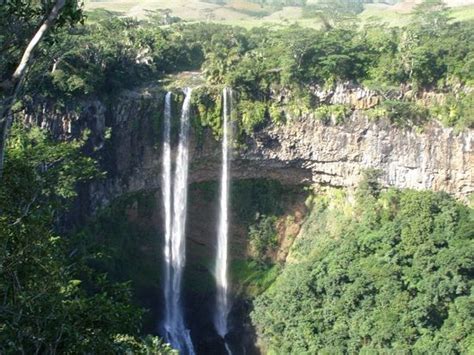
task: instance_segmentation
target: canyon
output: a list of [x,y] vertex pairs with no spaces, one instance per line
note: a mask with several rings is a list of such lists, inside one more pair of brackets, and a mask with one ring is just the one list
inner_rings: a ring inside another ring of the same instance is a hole
[[[385,119],[369,120],[361,108],[377,100],[370,91],[342,92],[336,89],[329,97],[330,102],[352,102],[354,109],[344,123],[322,122],[309,113],[298,117],[292,117],[284,124],[269,123],[243,139],[234,149],[231,175],[233,179],[265,178],[277,180],[287,185],[312,184],[350,188],[356,187],[366,169],[377,169],[380,173],[379,181],[385,187],[424,189],[443,191],[465,202],[474,190],[473,177],[474,156],[472,148],[473,136],[472,130],[457,132],[452,128],[447,128],[435,121],[430,121],[422,127],[402,127],[394,125]],[[140,91],[124,92],[108,105],[98,100],[83,102],[78,111],[55,110],[49,102],[25,113],[25,121],[38,123],[59,138],[66,139],[80,135],[85,129],[90,131],[88,149],[100,162],[107,175],[105,179],[91,183],[81,203],[88,203],[87,208],[92,211],[107,204],[115,198],[126,193],[160,188],[161,161],[160,130],[163,114],[164,91],[147,88]],[[220,155],[220,144],[209,129],[204,128],[199,136],[191,132],[190,145],[190,182],[216,181],[219,173]]]
[[[269,120],[250,135],[244,135],[234,141],[230,169],[233,188],[251,195],[249,187],[263,181],[275,182],[283,186],[267,193],[280,198],[282,209],[277,220],[278,248],[267,255],[275,265],[283,265],[287,260],[288,253],[304,222],[306,213],[304,186],[334,187],[354,190],[369,170],[376,171],[380,186],[445,192],[466,203],[474,189],[473,174],[472,129],[458,132],[433,120],[420,127],[405,127],[393,124],[387,119],[369,120],[365,110],[376,105],[380,100],[374,92],[360,88],[337,87],[332,91],[315,88],[315,94],[321,103],[351,106],[350,114],[341,123],[333,119],[321,121],[311,112],[296,115],[286,111],[286,122],[276,123]],[[124,198],[128,198],[124,215],[112,217],[111,221],[125,217],[137,232],[129,237],[140,257],[151,268],[156,267],[153,276],[149,271],[140,276],[143,284],[135,288],[141,305],[152,311],[145,330],[156,333],[156,321],[164,317],[161,305],[165,303],[160,286],[160,261],[165,236],[162,200],[163,145],[166,92],[157,87],[139,90],[123,92],[112,101],[90,100],[72,110],[58,109],[50,102],[29,108],[24,115],[25,122],[34,123],[48,130],[58,139],[71,139],[87,135],[86,153],[97,159],[106,177],[80,186],[78,198],[71,212],[71,220],[77,224],[89,223],[94,214]],[[251,307],[247,299],[253,292],[237,274],[249,271],[249,244],[248,229],[255,217],[241,219],[242,207],[231,198],[229,236],[230,296],[233,306],[229,314],[230,329],[225,341],[214,330],[215,293],[213,275],[218,219],[218,183],[222,168],[222,142],[213,135],[211,129],[200,127],[196,119],[196,108],[191,105],[191,130],[189,140],[189,177],[188,218],[186,230],[186,266],[183,277],[183,311],[197,353],[222,354],[228,345],[239,354],[240,349],[250,354],[261,352],[255,346],[258,341],[248,318]],[[174,114],[170,123],[171,162],[177,159],[179,122],[183,93],[176,91],[175,100],[169,104]],[[289,93],[280,93],[274,96],[284,102]],[[265,200],[265,188],[258,190],[259,200]]]

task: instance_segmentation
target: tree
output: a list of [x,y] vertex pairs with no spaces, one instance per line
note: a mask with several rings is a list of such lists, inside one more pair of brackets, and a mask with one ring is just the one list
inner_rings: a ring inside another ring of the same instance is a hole
[[26,129],[15,123],[8,144],[9,153],[6,158],[3,182],[0,186],[0,325],[0,350],[2,354],[24,353],[28,354],[39,353],[49,354],[66,353],[109,353],[168,354],[172,351],[155,337],[139,338],[141,310],[132,304],[129,283],[113,283],[103,274],[99,273],[89,265],[100,260],[100,252],[84,251],[83,239],[71,237],[66,238],[56,231],[55,223],[65,211],[69,201],[74,197],[76,184],[99,176],[94,160],[81,154],[82,140],[71,142],[53,142],[38,128]]
[[320,0],[315,4],[307,6],[304,10],[305,14],[305,17],[318,17],[322,22],[326,30],[328,30],[332,28],[340,22],[349,20],[354,18],[354,16],[363,11],[363,4],[362,0]]
[[446,27],[450,19],[449,13],[449,9],[443,0],[425,0],[414,8],[412,15],[413,17],[412,26],[414,26],[420,30],[426,31],[428,35],[434,35],[442,29]]
[[170,25],[174,23],[180,22],[182,20],[178,17],[174,16],[172,16],[172,10],[168,8],[164,9],[150,10],[147,10],[147,17],[148,21],[154,24],[161,25]]
[[335,192],[316,197],[313,210],[306,220],[304,230],[293,245],[292,257],[295,262],[288,264],[272,286],[256,298],[251,316],[253,322],[270,352],[299,354],[340,353],[445,353],[460,354],[472,352],[472,334],[474,327],[471,308],[473,303],[472,286],[473,258],[473,211],[446,195],[427,191],[391,190],[379,193],[366,183],[359,192],[358,203],[353,206]]
[[[61,26],[67,23],[72,24],[81,19],[82,13],[77,4],[77,0],[35,1],[20,1],[10,3],[2,4],[2,9],[0,15],[2,22],[15,22],[21,30],[21,34],[17,34],[17,53],[22,55],[16,55],[16,65],[14,70],[9,77],[5,77],[5,73],[1,73],[4,80],[1,85],[3,90],[2,97],[0,121],[0,180],[2,176],[4,161],[6,141],[8,137],[8,133],[14,117],[13,107],[20,93],[22,84],[35,49],[45,36],[49,32],[56,26]],[[9,48],[2,43],[2,51],[6,51]],[[35,25],[38,26],[32,33],[31,30]],[[8,43],[8,39],[2,37],[2,40]],[[25,48],[23,42],[28,42]]]

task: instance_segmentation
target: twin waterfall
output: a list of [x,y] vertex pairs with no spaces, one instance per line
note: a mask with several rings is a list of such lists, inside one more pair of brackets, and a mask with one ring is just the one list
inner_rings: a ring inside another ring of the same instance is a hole
[[[185,233],[187,206],[189,155],[190,111],[192,89],[186,88],[180,123],[179,141],[175,161],[174,178],[172,174],[171,141],[171,92],[167,93],[165,98],[162,169],[162,194],[164,210],[164,229],[165,233],[164,248],[164,296],[165,308],[163,326],[165,340],[182,353],[191,355],[195,353],[189,330],[185,325],[182,303],[182,278],[185,265]],[[223,338],[228,332],[228,315],[230,311],[230,304],[228,292],[228,212],[230,153],[229,144],[232,140],[230,120],[232,91],[224,88],[223,95],[223,111],[222,172],[220,184],[220,214],[219,218],[216,263],[214,272],[216,280],[216,304],[214,318],[214,325],[218,334]],[[227,352],[231,352],[226,344]]]

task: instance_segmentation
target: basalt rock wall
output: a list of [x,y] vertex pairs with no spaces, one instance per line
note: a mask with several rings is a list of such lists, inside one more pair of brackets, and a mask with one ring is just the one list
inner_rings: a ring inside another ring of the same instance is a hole
[[[341,124],[320,122],[310,114],[292,118],[282,125],[269,124],[246,138],[234,151],[232,167],[232,179],[255,178],[272,178],[289,185],[314,183],[340,187],[355,187],[359,182],[364,171],[369,168],[379,169],[381,185],[402,188],[427,189],[447,192],[465,201],[474,190],[473,175],[474,161],[472,147],[473,131],[456,132],[435,122],[429,123],[422,128],[403,128],[392,125],[387,120],[369,121],[358,107],[370,106],[378,100],[371,91],[352,89],[345,94],[340,88],[330,95],[332,101],[355,103],[352,115]],[[83,103],[79,110],[66,114],[62,111],[56,111],[46,105],[25,115],[26,121],[39,123],[59,138],[70,138],[87,129],[91,132],[86,150],[99,159],[102,167],[107,173],[106,178],[88,185],[81,201],[83,210],[94,210],[125,193],[159,188],[161,177],[161,149],[163,93],[125,92],[107,105],[97,99]],[[191,157],[190,182],[217,180],[220,169],[220,143],[214,139],[210,131],[204,130],[202,134],[194,135],[191,144]],[[175,112],[174,116],[176,132],[180,112]]]

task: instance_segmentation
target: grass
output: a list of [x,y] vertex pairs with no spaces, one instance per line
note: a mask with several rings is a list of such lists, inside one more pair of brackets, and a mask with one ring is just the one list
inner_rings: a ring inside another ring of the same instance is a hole
[[410,20],[410,15],[405,13],[401,13],[393,10],[390,6],[378,4],[368,4],[363,12],[358,17],[365,23],[375,20],[381,22],[386,23],[390,26],[402,26],[408,24]]
[[462,21],[474,20],[474,5],[471,5],[467,6],[459,7],[452,9],[452,16],[455,20]]
[[172,14],[188,21],[206,21],[210,19],[214,21],[233,21],[253,17],[246,12],[258,11],[248,4],[255,5],[245,1],[234,1],[225,5],[218,5],[197,0],[143,0],[139,1],[121,0],[94,1],[85,0],[85,9],[88,11],[100,8],[112,11],[117,11],[124,12],[126,16],[142,19],[146,17],[147,11],[154,11],[160,9],[168,9],[172,10]]
[[280,271],[280,266],[276,264],[275,265],[267,266],[260,265],[254,261],[250,260],[234,260],[230,266],[230,273],[234,284],[238,284],[241,288],[241,291],[247,296],[254,297],[263,292],[274,282]]
[[[228,24],[250,28],[263,25],[290,25],[296,23],[303,27],[321,28],[321,23],[319,19],[302,19],[303,9],[299,7],[287,7],[280,9],[267,6],[263,7],[245,0],[229,0],[224,4],[216,4],[199,0],[142,0],[138,1],[124,0],[85,0],[85,10],[89,13],[99,10],[106,10],[110,12],[102,12],[101,16],[126,16],[141,19],[146,18],[148,11],[155,11],[161,9],[170,9],[173,16],[177,16],[188,22],[201,21]],[[389,26],[402,26],[408,24],[410,20],[410,14],[397,7],[381,4],[367,4],[365,9],[358,17],[361,23],[367,23],[374,20],[385,23]],[[462,21],[474,19],[474,4],[452,8],[452,15],[454,20]],[[97,16],[91,15],[89,21],[94,21]]]

